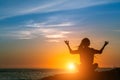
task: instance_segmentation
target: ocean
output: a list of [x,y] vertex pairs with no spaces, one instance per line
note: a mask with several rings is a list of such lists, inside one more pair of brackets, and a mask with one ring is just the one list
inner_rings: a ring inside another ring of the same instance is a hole
[[[57,74],[65,73],[66,71],[65,70],[55,69],[0,69],[0,80],[40,80],[40,79],[45,77],[50,76]],[[108,70],[110,69],[105,68],[107,69],[98,69],[98,71]]]
[[51,76],[57,74],[58,74],[66,72],[64,70],[56,69],[0,69],[0,80],[39,80],[44,77]]

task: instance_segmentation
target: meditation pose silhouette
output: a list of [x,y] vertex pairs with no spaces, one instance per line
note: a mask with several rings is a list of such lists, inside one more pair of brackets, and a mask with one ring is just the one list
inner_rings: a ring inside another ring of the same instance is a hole
[[88,38],[84,38],[81,42],[77,50],[72,50],[69,44],[69,42],[67,39],[65,42],[68,47],[69,50],[71,54],[79,54],[80,55],[80,59],[81,65],[80,65],[82,68],[83,70],[83,68],[87,70],[93,70],[94,71],[98,66],[98,64],[96,63],[93,64],[94,58],[94,54],[101,54],[103,51],[105,47],[109,42],[105,41],[104,45],[103,46],[100,50],[97,50],[93,48],[88,47],[90,46],[90,40]]

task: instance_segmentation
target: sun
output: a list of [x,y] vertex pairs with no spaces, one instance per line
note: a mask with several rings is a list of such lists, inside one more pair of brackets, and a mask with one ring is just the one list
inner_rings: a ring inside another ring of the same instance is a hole
[[69,63],[68,65],[68,69],[71,71],[75,71],[76,69],[76,68],[74,63]]

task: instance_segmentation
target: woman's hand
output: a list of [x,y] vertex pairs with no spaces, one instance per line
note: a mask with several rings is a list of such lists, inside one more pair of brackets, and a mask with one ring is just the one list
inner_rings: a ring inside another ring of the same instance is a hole
[[105,45],[106,45],[110,42],[107,41],[105,41]]
[[69,41],[67,40],[64,41],[66,45],[69,45]]

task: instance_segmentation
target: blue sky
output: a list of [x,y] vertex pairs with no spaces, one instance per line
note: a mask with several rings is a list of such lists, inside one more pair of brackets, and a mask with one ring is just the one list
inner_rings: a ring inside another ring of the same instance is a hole
[[[5,55],[7,54],[5,53],[11,54],[17,56],[17,54],[15,53],[23,54],[27,51],[23,48],[27,48],[29,46],[34,45],[39,43],[41,48],[45,47],[44,43],[57,44],[62,43],[64,39],[69,39],[74,42],[74,41],[79,42],[84,37],[89,37],[93,39],[91,40],[95,40],[95,41],[94,45],[96,43],[100,44],[107,40],[112,42],[111,46],[115,49],[111,53],[115,51],[115,52],[118,56],[118,49],[120,42],[119,43],[120,35],[119,37],[120,31],[120,0],[0,0],[0,54]],[[0,61],[2,65],[3,64],[2,60],[7,59],[4,56],[3,57]],[[14,48],[16,48],[16,51],[14,51]],[[114,65],[118,65],[117,63]],[[33,55],[33,53],[30,54]]]
[[[49,28],[48,26],[56,27],[56,28],[61,24],[69,26],[77,25],[80,26],[89,26],[87,25],[96,26],[94,27],[99,26],[96,28],[102,27],[106,27],[105,29],[108,27],[106,26],[110,27],[117,23],[119,26],[119,18],[116,17],[120,17],[119,15],[120,11],[119,7],[119,1],[117,0],[116,1],[110,0],[103,0],[95,1],[87,0],[83,1],[79,0],[73,1],[67,0],[55,1],[57,0],[49,1],[39,0],[31,1],[27,0],[21,1],[17,0],[13,1],[7,0],[9,1],[3,1],[1,0],[0,11],[1,9],[0,17],[1,33],[1,37],[7,37],[11,36],[15,38],[27,38],[27,35],[29,36],[28,38],[33,37],[29,35],[30,30],[36,27],[38,28],[37,26],[38,24],[40,28],[42,26],[43,30],[46,26]],[[26,36],[24,37],[23,35],[25,34]],[[41,34],[39,33],[34,33],[37,34]],[[117,27],[117,26],[118,25],[114,26]],[[51,30],[51,27],[50,28]],[[21,33],[22,32],[24,33]],[[15,34],[16,33],[18,34]],[[2,35],[3,34],[5,35]],[[16,35],[13,35],[14,34]]]

